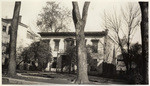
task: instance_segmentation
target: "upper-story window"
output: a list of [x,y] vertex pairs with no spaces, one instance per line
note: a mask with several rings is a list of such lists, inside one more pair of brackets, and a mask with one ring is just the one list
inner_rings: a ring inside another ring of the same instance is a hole
[[5,32],[6,32],[6,26],[3,26],[3,27],[2,31]]
[[54,39],[55,44],[54,49],[54,51],[59,51],[59,45],[60,39]]
[[92,39],[94,40],[90,40],[92,41],[93,49],[93,53],[98,53],[98,44],[99,40],[95,39]]
[[10,34],[11,28],[11,26],[9,26],[8,34]]
[[85,39],[85,46],[87,42],[87,39]]
[[66,39],[67,45],[68,46],[73,46],[74,44],[74,39],[70,38],[68,39]]
[[70,48],[70,47],[74,45],[74,39],[72,38],[67,38],[65,39],[64,40],[64,51],[65,51]]

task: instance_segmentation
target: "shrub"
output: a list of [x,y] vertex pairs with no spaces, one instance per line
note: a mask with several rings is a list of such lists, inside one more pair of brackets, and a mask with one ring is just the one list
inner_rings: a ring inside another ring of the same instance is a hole
[[[70,63],[68,61],[71,61],[72,66],[73,65],[77,65],[77,56],[76,51],[77,53],[76,48],[76,46],[68,46],[68,47],[66,51],[66,52],[68,56],[67,58],[68,60],[66,63]],[[91,61],[92,59],[91,55],[93,47],[90,45],[89,45],[85,47],[88,49],[86,49],[87,51],[87,62],[89,65],[93,63],[89,63],[93,61]],[[67,65],[69,64],[65,64]]]
[[42,70],[46,68],[48,62],[52,61],[51,60],[52,55],[51,54],[51,49],[49,45],[49,40],[40,40],[42,41],[32,43],[29,47],[25,48],[23,52],[21,53],[21,57],[25,63],[27,63],[32,64],[30,65],[35,67],[35,63],[38,63],[38,68],[37,66],[38,70]]

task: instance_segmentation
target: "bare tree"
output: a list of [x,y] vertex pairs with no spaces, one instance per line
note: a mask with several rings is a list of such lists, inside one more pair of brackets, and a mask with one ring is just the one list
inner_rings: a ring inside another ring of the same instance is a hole
[[[119,33],[121,29],[121,18],[119,16],[118,17],[114,11],[114,14],[110,16],[111,15],[109,15],[104,12],[104,25],[105,29],[108,29],[113,32],[113,35],[109,33],[109,34],[114,40],[118,45],[120,48],[122,54],[123,52],[124,54],[125,50],[123,46],[123,44],[119,35]],[[127,67],[128,63],[126,58],[123,54],[123,59],[127,69],[128,71],[128,65]]]
[[148,84],[148,2],[139,2],[141,10],[142,18],[141,25],[141,29],[142,43],[142,57],[143,55],[142,60],[143,58],[142,63],[143,63],[142,66],[143,70],[142,68],[143,72],[143,76],[142,74],[143,78],[143,84]]
[[132,3],[128,3],[128,4],[125,10],[123,8],[122,10],[123,18],[126,23],[126,25],[128,29],[127,28],[128,31],[127,36],[126,40],[127,38],[127,49],[129,60],[129,66],[130,70],[131,68],[132,63],[131,65],[131,59],[129,50],[130,50],[131,36],[132,34],[135,30],[138,25],[139,27],[140,21],[140,10],[139,6],[136,6],[139,4],[135,5]]
[[[130,69],[131,65],[131,58],[130,60],[129,55],[127,56],[124,55],[125,52],[129,52],[127,53],[129,54],[130,45],[132,37],[131,39],[131,35],[134,35],[134,31],[137,29],[135,29],[139,24],[140,20],[139,16],[140,18],[139,14],[140,16],[139,8],[130,3],[129,3],[126,9],[125,10],[121,9],[122,11],[123,18],[119,15],[116,14],[116,11],[114,11],[114,14],[106,14],[104,11],[104,28],[107,29],[108,29],[114,33],[111,34],[110,32],[109,34],[115,41],[118,45],[120,48],[123,58],[124,62],[126,66],[127,72]],[[126,28],[127,28],[127,31],[123,31],[126,29],[124,28],[123,29],[123,24],[122,19],[124,20],[127,26]],[[120,34],[123,35],[123,38],[121,38]],[[125,46],[127,46],[127,49],[125,49]]]
[[10,51],[9,58],[10,56],[9,62],[8,75],[12,76],[16,74],[16,47],[17,33],[18,28],[19,16],[21,4],[21,2],[15,2],[15,5],[13,17],[11,25],[10,38]]
[[78,61],[77,68],[77,78],[75,82],[76,83],[80,84],[85,83],[89,83],[87,71],[87,55],[85,43],[84,27],[85,27],[87,17],[88,13],[88,9],[90,2],[85,2],[84,5],[82,14],[82,18],[81,18],[79,10],[78,3],[76,2],[72,2],[73,8],[72,12],[73,18],[74,23],[76,32],[76,39],[77,55],[77,63]]
[[60,7],[60,4],[55,2],[46,2],[46,6],[43,8],[42,13],[40,13],[38,17],[39,17],[37,21],[37,26],[43,31],[59,32],[61,30],[67,30],[68,21],[69,23],[71,18],[71,13],[68,9],[64,7]]

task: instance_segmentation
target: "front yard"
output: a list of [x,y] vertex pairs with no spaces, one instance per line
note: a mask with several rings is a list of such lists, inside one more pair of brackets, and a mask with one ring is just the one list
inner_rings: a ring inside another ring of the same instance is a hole
[[[35,71],[37,72],[29,71],[25,71],[27,72],[23,72],[17,73],[17,76],[12,77],[8,77],[8,76],[3,74],[3,84],[12,84],[6,79],[10,78],[22,80],[26,81],[37,82],[41,83],[54,84],[73,84],[73,82],[76,78],[76,75],[74,74],[61,73],[49,72],[41,72]],[[106,78],[95,76],[89,76],[89,79],[92,84],[127,84],[127,82],[123,80],[115,79]],[[19,83],[14,83],[17,84]]]

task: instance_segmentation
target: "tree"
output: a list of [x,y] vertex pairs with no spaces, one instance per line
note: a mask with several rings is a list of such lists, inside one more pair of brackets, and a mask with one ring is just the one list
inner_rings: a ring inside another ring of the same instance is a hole
[[43,31],[48,31],[46,32],[50,31],[55,32],[59,32],[60,30],[64,31],[67,30],[67,25],[70,21],[71,16],[70,18],[71,13],[70,12],[67,8],[63,7],[60,7],[60,4],[55,2],[46,2],[46,6],[43,8],[43,12],[39,14],[39,19],[37,21],[37,26],[39,26],[39,28]]
[[[121,27],[121,20],[120,16],[117,16],[115,12],[113,15],[109,15],[104,12],[104,27],[105,29],[109,29],[110,31],[114,32],[112,37],[112,34],[111,36],[118,45],[120,47],[121,53],[122,53],[126,52],[124,48],[124,46],[120,37],[119,34]],[[123,55],[125,54],[122,54],[124,63],[125,63],[126,67],[127,71],[128,69],[128,63],[127,58]],[[110,36],[110,33],[109,34]]]
[[127,41],[127,48],[128,56],[130,63],[129,61],[129,66],[130,70],[131,68],[132,63],[131,65],[132,61],[131,63],[130,51],[129,53],[130,48],[130,44],[132,40],[131,41],[131,36],[135,30],[138,25],[139,27],[140,21],[140,10],[139,6],[135,5],[132,4],[134,3],[128,3],[127,8],[124,10],[122,9],[123,18],[127,26],[128,30],[127,37],[126,35],[127,39],[126,37]]
[[89,83],[87,71],[87,56],[85,42],[84,27],[85,27],[88,11],[88,9],[90,2],[85,2],[84,5],[82,14],[82,18],[81,18],[79,10],[78,3],[76,2],[72,2],[73,8],[72,12],[74,25],[75,25],[76,35],[76,40],[77,56],[77,63],[78,61],[77,68],[77,78],[75,82],[76,83],[81,84],[85,83]]
[[[106,14],[104,11],[104,28],[107,29],[108,29],[113,32],[113,35],[109,33],[109,34],[114,40],[118,45],[120,48],[121,52],[123,56],[123,60],[126,66],[127,71],[127,73],[130,68],[131,70],[130,66],[131,68],[131,61],[129,55],[130,44],[132,40],[131,36],[131,34],[133,38],[134,34],[134,33],[136,29],[139,24],[140,19],[139,16],[140,14],[139,9],[138,7],[133,5],[134,4],[129,3],[127,9],[123,10],[124,9],[121,9],[122,11],[123,18],[119,15],[115,14],[117,13],[115,11],[114,14]],[[126,26],[127,30],[128,31],[123,31],[125,30],[122,22],[122,19],[124,20],[127,27]],[[128,56],[126,56],[122,53],[125,53],[128,52]],[[121,36],[121,35],[123,35],[122,39]],[[125,48],[127,45],[127,49]],[[127,34],[124,33],[127,32]]]
[[33,62],[32,64],[34,64],[36,61],[38,64],[38,68],[37,66],[38,70],[43,70],[47,67],[47,63],[51,61],[51,57],[52,57],[51,53],[51,49],[49,45],[49,40],[40,40],[42,41],[32,43],[29,47],[25,48],[23,52],[21,53],[21,57],[23,60],[19,63],[23,62],[22,61],[26,63]]
[[[136,44],[131,44],[129,52],[130,52],[129,56],[130,54],[130,59],[132,63],[133,64],[135,65],[131,65],[134,67],[130,70],[129,79],[128,78],[129,82],[129,83],[136,84],[140,84],[141,83],[143,79],[141,75],[142,75],[142,70],[141,72],[142,64],[141,66],[142,54],[142,45],[138,43],[134,43]],[[124,54],[124,55],[128,56],[128,52],[126,52],[122,54]]]
[[[130,50],[130,55],[132,62],[136,63],[136,64],[139,70],[141,68],[141,63],[140,65],[141,61],[140,63],[142,56],[142,45],[138,43],[134,43],[136,44],[131,45]],[[139,72],[140,72],[141,71],[139,71]]]
[[49,45],[49,40],[44,40],[40,41],[40,42],[37,48],[37,51],[34,52],[36,57],[38,60],[38,66],[39,64],[38,68],[42,70],[44,70],[47,66],[48,62],[52,61],[51,60],[52,55],[51,54],[51,47]]
[[21,4],[21,2],[15,2],[15,5],[13,17],[11,24],[10,39],[10,51],[9,58],[10,56],[9,62],[8,75],[12,76],[16,74],[16,47],[17,33],[18,28],[19,16]]
[[[70,65],[72,67],[74,67],[74,65],[77,65],[77,57],[76,48],[77,50],[76,46],[69,46],[66,50],[65,52],[67,55],[66,59],[67,58],[65,63],[64,61],[65,65],[63,66],[67,66]],[[94,48],[92,45],[88,45],[86,46],[87,58],[87,62],[90,67],[93,63],[92,62],[92,56],[91,55],[93,50],[95,50],[95,46]],[[70,64],[71,62],[71,65]],[[70,68],[70,70],[71,70],[71,69]],[[74,69],[73,68],[73,70],[74,70]]]
[[142,66],[143,70],[142,68],[143,72],[142,74],[143,78],[143,84],[148,84],[148,2],[139,2],[141,10],[142,17],[141,15],[142,19],[141,24],[141,29],[142,43]]

